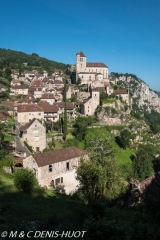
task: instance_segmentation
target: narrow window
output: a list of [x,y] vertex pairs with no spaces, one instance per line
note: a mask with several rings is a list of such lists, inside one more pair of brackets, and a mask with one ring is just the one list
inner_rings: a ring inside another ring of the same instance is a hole
[[63,177],[61,177],[61,183],[63,183]]
[[50,163],[49,168],[49,172],[52,172],[52,165]]
[[66,165],[66,170],[69,170],[69,162],[67,162]]

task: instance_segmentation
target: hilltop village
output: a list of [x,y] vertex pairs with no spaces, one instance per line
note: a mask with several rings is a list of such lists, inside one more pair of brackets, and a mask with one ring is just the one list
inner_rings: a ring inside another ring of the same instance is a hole
[[[103,62],[87,62],[87,58],[82,51],[76,54],[75,64],[71,65],[60,64],[40,57],[36,54],[30,55],[10,50],[0,49],[0,193],[2,197],[0,203],[0,222],[3,229],[19,231],[23,230],[32,232],[43,229],[52,230],[84,229],[89,239],[110,239],[110,235],[115,239],[135,239],[136,232],[136,239],[159,239],[159,210],[160,194],[159,190],[160,178],[160,99],[156,91],[151,90],[148,85],[135,75],[126,73],[122,74],[114,72],[109,73],[109,67]],[[14,221],[10,214],[14,215]]]
[[[75,180],[75,170],[73,166],[77,166],[78,160],[82,156],[87,156],[86,152],[73,146],[68,149],[59,149],[43,153],[46,149],[50,149],[51,139],[56,140],[63,140],[63,126],[60,126],[59,133],[52,136],[47,133],[47,126],[54,126],[63,118],[66,109],[68,123],[73,121],[80,116],[82,117],[95,116],[96,111],[100,106],[100,94],[108,96],[109,100],[103,103],[104,107],[109,107],[112,109],[123,109],[126,105],[125,113],[130,112],[132,101],[127,88],[126,90],[122,83],[118,89],[114,87],[118,79],[109,75],[108,68],[104,63],[88,62],[86,57],[81,50],[76,56],[76,64],[69,69],[65,73],[60,69],[54,69],[50,77],[46,70],[41,74],[36,70],[22,72],[21,76],[17,70],[12,70],[11,76],[10,101],[1,101],[1,105],[7,107],[5,117],[12,115],[16,122],[16,126],[15,130],[17,135],[17,139],[15,143],[16,155],[20,159],[23,166],[33,170],[33,165],[37,179],[41,185],[49,187],[52,185],[56,186],[63,183],[66,192],[75,191],[77,184]],[[115,117],[110,117],[107,124],[117,124]],[[104,116],[102,122],[105,121]],[[32,154],[36,154],[34,158]],[[66,164],[66,168],[62,165]],[[44,170],[45,174],[41,174]]]
[[[15,119],[15,132],[16,138],[14,142],[15,151],[14,155],[20,165],[26,168],[31,169],[34,173],[40,185],[48,188],[53,187],[57,188],[62,187],[66,194],[75,191],[79,182],[75,179],[76,175],[76,168],[79,164],[79,162],[82,157],[87,159],[89,154],[84,148],[84,140],[86,133],[86,124],[90,125],[98,121],[99,126],[114,126],[122,128],[132,125],[134,126],[127,134],[127,142],[134,144],[143,142],[147,135],[147,126],[142,122],[137,128],[133,125],[137,124],[131,117],[133,101],[132,95],[137,99],[135,95],[137,90],[133,92],[133,88],[137,83],[133,76],[116,76],[116,74],[109,74],[108,68],[104,63],[98,62],[87,62],[87,58],[81,50],[76,56],[76,61],[75,65],[71,65],[65,72],[60,69],[54,69],[51,75],[45,70],[41,74],[36,70],[20,72],[14,69],[11,73],[11,85],[9,94],[10,100],[1,101],[1,118],[5,120],[11,116]],[[155,102],[155,93],[148,90],[143,95],[153,104],[153,97]],[[149,106],[142,104],[146,104],[146,100],[141,97],[139,103],[142,107],[146,108],[150,111]],[[120,134],[119,129],[113,132],[117,138]],[[160,105],[158,96],[155,107],[158,109]],[[141,124],[144,131],[140,132],[134,129],[140,129]],[[5,91],[2,87],[1,92]],[[80,141],[79,145],[76,140]],[[133,134],[132,138],[129,134]],[[155,141],[158,141],[156,136]],[[83,123],[77,123],[78,121]]]

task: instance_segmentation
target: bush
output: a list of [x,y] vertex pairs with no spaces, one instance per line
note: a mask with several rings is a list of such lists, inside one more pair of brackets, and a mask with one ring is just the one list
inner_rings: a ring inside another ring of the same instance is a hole
[[28,141],[24,141],[25,146],[26,146],[31,153],[33,153],[34,152],[32,146],[31,146],[26,142]]
[[31,192],[33,189],[36,184],[37,186],[37,181],[32,171],[27,169],[21,168],[23,169],[17,169],[14,173],[13,175],[14,179],[14,184],[17,189],[24,192]]

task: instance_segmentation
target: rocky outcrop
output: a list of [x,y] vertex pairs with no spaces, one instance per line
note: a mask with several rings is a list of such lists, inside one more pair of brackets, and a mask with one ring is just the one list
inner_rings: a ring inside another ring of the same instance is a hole
[[138,80],[130,77],[128,77],[124,83],[125,85],[129,90],[132,95],[133,101],[133,103],[137,104],[138,107],[143,110],[144,109],[150,112],[152,108],[158,112],[160,112],[160,99],[157,93],[149,88],[149,87],[146,83],[139,79]]

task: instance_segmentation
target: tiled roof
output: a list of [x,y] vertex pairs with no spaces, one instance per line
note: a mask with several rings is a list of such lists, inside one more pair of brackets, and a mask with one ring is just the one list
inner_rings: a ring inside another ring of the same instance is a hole
[[13,89],[28,89],[28,86],[21,85],[17,85],[13,87],[11,88]]
[[36,119],[34,117],[30,122],[23,125],[19,128],[21,132],[22,131],[23,131],[29,128]]
[[124,94],[128,94],[127,90],[114,90],[114,94],[117,95]]
[[40,87],[30,86],[28,90],[30,92],[38,91],[42,91],[42,88]]
[[32,155],[36,162],[38,166],[39,167],[40,167],[51,164],[68,160],[74,158],[86,155],[87,153],[86,151],[79,149],[74,146],[70,147],[57,150],[55,150],[48,152],[41,153],[33,155]]
[[37,105],[43,109],[44,113],[57,113],[59,109],[58,106],[54,105],[50,105],[47,101],[40,101],[36,104],[39,104]]
[[0,109],[0,119],[6,119],[10,117],[9,113],[8,112],[8,111]]
[[79,74],[91,74],[89,75],[94,74],[94,76],[97,72],[79,72]]
[[18,105],[17,110],[17,112],[43,112],[42,108],[41,108],[36,104],[26,104],[22,105]]
[[[65,102],[57,102],[53,103],[54,106],[58,106],[58,108],[65,108]],[[66,109],[69,110],[73,110],[75,107],[73,103],[66,102]]]
[[81,51],[75,55],[80,55],[80,57],[86,57],[82,51]]
[[54,94],[50,93],[46,93],[42,95],[41,99],[55,99]]
[[30,87],[31,86],[40,87],[44,87],[44,83],[40,80],[38,80],[34,79],[31,83]]
[[86,65],[86,67],[102,67],[109,68],[103,63],[99,63],[87,62]]
[[14,102],[4,101],[2,101],[1,104],[8,106],[13,108],[14,106]]

